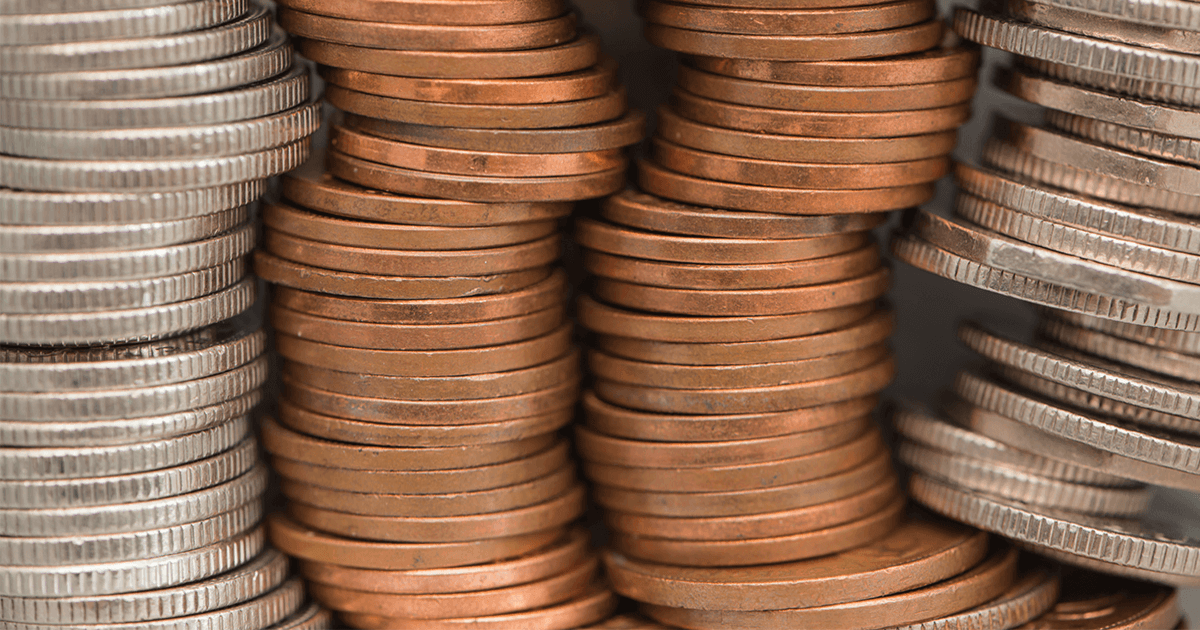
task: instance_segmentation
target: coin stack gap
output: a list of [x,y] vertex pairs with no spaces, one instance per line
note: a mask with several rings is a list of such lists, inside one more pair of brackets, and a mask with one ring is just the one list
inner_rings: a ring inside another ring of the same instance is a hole
[[616,606],[580,521],[586,500],[561,430],[574,416],[582,373],[566,314],[567,276],[557,263],[561,247],[560,224],[578,200],[608,195],[625,186],[625,147],[641,140],[644,116],[628,110],[611,61],[601,54],[597,37],[577,28],[575,15],[559,0],[435,2],[409,0],[328,2],[283,0],[279,15],[303,54],[321,64],[328,102],[339,109],[326,155],[283,180],[282,201],[264,209],[265,239],[256,261],[258,272],[275,285],[270,308],[284,375],[278,417],[264,425],[264,443],[282,480],[287,512],[270,518],[271,538],[298,562],[314,598],[338,612],[345,626],[364,628],[577,628],[606,620]]
[[267,374],[264,331],[248,310],[256,296],[245,258],[255,243],[252,208],[267,179],[304,161],[320,118],[309,96],[309,67],[293,63],[291,47],[265,7],[243,0],[65,0],[53,2],[0,0],[0,350],[0,627],[16,630],[43,628],[167,629],[233,627],[241,629],[318,630],[330,627],[331,615],[307,600],[299,577],[290,577],[287,557],[268,546],[261,518],[268,471],[259,460],[250,420]]
[[1152,487],[1200,492],[1200,373],[1200,226],[1193,217],[1200,212],[1199,110],[1193,71],[1200,62],[1194,4],[1172,0],[1135,1],[1119,5],[1061,0],[1011,1],[1002,5],[1003,15],[958,8],[953,26],[966,39],[1015,54],[1013,64],[997,72],[995,83],[1010,94],[1044,107],[1044,123],[1034,126],[999,117],[978,166],[955,165],[959,190],[952,219],[920,211],[892,238],[891,249],[900,260],[941,276],[1041,306],[1037,333],[1029,344],[1018,334],[968,322],[959,329],[960,339],[986,361],[982,369],[961,371],[935,415],[911,410],[897,415],[901,458],[913,468],[912,495],[937,512],[1009,538],[1044,555],[1089,569],[1172,585],[1200,584],[1200,568],[1184,560],[1200,551],[1200,514],[1177,504],[1179,496]]

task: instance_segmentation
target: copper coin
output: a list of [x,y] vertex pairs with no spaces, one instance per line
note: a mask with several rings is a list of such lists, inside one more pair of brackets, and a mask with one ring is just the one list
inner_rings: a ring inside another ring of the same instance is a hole
[[581,219],[576,222],[575,241],[586,248],[628,257],[707,264],[762,263],[786,262],[824,257],[857,249],[870,242],[870,236],[862,232],[830,235],[812,238],[788,239],[742,239],[677,236],[633,230],[589,219]]
[[279,402],[279,421],[295,431],[332,441],[383,446],[442,446],[483,444],[519,440],[556,431],[569,423],[573,417],[573,409],[568,407],[542,414],[510,420],[501,420],[469,425],[450,425],[385,424],[338,418],[316,413],[296,406],[282,398]]
[[305,167],[283,177],[282,193],[287,198],[302,207],[329,214],[363,220],[390,223],[444,227],[481,227],[552,220],[570,214],[571,204],[563,202],[547,203],[477,203],[414,197],[404,197],[385,192],[364,188],[339,180],[324,172],[313,173],[313,167],[324,162],[309,162]]
[[645,131],[645,115],[637,110],[631,110],[615,120],[577,127],[548,129],[525,129],[521,130],[453,128],[382,120],[347,114],[344,118],[344,124],[371,134],[413,144],[479,151],[499,151],[511,153],[565,153],[610,150],[635,144],[643,138]]
[[548,264],[558,258],[561,242],[557,234],[520,244],[494,248],[444,251],[387,249],[344,246],[308,240],[269,229],[264,236],[264,247],[272,254],[296,262],[323,268],[356,273],[424,277],[471,276],[518,271]]
[[706,316],[742,316],[779,315],[799,312],[820,311],[849,306],[877,299],[885,293],[890,283],[890,271],[884,267],[863,276],[818,285],[772,289],[760,289],[701,291],[639,285],[603,278],[595,279],[593,294],[596,298],[643,311]]
[[1089,573],[1066,576],[1063,583],[1064,592],[1051,610],[1028,624],[1020,626],[1020,630],[1144,630],[1173,627],[1181,618],[1177,591],[1128,581],[1119,581]]
[[316,508],[289,502],[287,512],[295,520],[326,532],[356,538],[404,542],[453,542],[499,538],[559,528],[582,516],[585,505],[585,493],[582,485],[577,485],[572,489],[544,503],[508,511],[485,514],[453,517],[378,517],[355,515]]
[[690,60],[691,64],[705,71],[740,78],[768,82],[830,87],[895,86],[941,82],[976,76],[980,59],[980,48],[967,42],[904,55],[875,59],[864,59],[849,61],[763,61],[747,59],[712,57],[695,57]]
[[298,37],[293,37],[298,53],[318,64],[366,72],[410,77],[475,79],[532,77],[574,72],[593,66],[600,60],[600,41],[595,35],[582,34],[571,41],[551,47],[506,51],[457,51],[389,50],[346,45]]
[[610,336],[600,336],[593,345],[609,354],[637,360],[686,365],[726,365],[741,364],[751,361],[767,363],[808,359],[867,347],[887,340],[894,328],[894,317],[891,311],[879,311],[851,325],[829,332],[809,336],[757,342],[727,343],[675,343]]
[[719,416],[649,414],[614,406],[604,402],[589,390],[583,393],[582,405],[588,426],[601,433],[631,439],[666,442],[718,442],[738,439],[743,440],[777,436],[814,430],[868,414],[878,404],[874,396],[848,400],[829,405],[767,414]]
[[569,490],[575,480],[573,468],[566,467],[549,475],[518,485],[467,493],[432,495],[384,494],[351,492],[324,488],[284,479],[280,486],[282,493],[289,500],[327,510],[372,516],[429,517],[463,516],[512,510],[544,502]]
[[813,86],[746,80],[705,72],[685,65],[680,67],[678,86],[683,90],[705,98],[773,109],[836,112],[891,112],[943,107],[971,100],[976,88],[975,76],[934,83],[919,83],[894,86],[836,87]]
[[644,33],[648,41],[657,46],[686,54],[744,59],[805,61],[844,60],[909,54],[931,48],[941,40],[943,26],[940,21],[933,20],[910,26],[864,33],[821,35],[747,35],[703,32],[647,23]]
[[561,537],[563,530],[553,529],[521,535],[460,543],[422,544],[405,544],[348,539],[313,530],[281,514],[273,514],[267,517],[268,532],[273,544],[289,555],[304,560],[334,564],[339,566],[381,570],[420,570],[490,563],[525,554],[545,547]]
[[296,404],[325,415],[381,424],[390,424],[397,421],[401,424],[412,426],[463,425],[521,419],[555,413],[573,404],[578,397],[579,386],[576,378],[540,391],[506,397],[461,401],[411,401],[388,398],[370,398],[333,393],[289,379],[284,379],[285,393]]
[[330,83],[363,92],[400,99],[457,103],[492,104],[523,104],[560,102],[600,97],[609,90],[614,80],[615,64],[603,62],[595,66],[569,73],[543,77],[500,79],[449,79],[395,76],[329,67],[323,68],[319,74]]
[[882,537],[895,529],[905,518],[905,497],[899,496],[891,504],[864,518],[823,529],[769,538],[706,541],[702,540],[685,540],[628,535],[620,532],[613,532],[612,545],[615,550],[628,556],[669,564],[685,564],[691,566],[728,567],[789,562],[824,556],[861,546]]
[[707,180],[674,172],[647,161],[640,161],[638,171],[638,182],[647,192],[686,203],[736,210],[758,211],[768,208],[795,215],[818,215],[886,212],[916,206],[933,198],[934,189],[932,184],[919,184],[900,187],[857,190],[820,190],[756,186]]
[[272,463],[275,470],[284,477],[317,486],[357,492],[424,494],[441,494],[478,491],[522,483],[544,476],[567,465],[567,442],[559,441],[553,446],[532,456],[495,465],[472,468],[426,471],[355,470],[314,465],[274,456]]
[[699,178],[770,187],[811,189],[816,190],[852,190],[888,188],[933,182],[949,173],[949,157],[943,156],[908,162],[893,162],[881,164],[823,164],[757,160],[694,150],[656,138],[652,144],[652,159],[662,167]]
[[513,461],[541,452],[556,442],[556,435],[546,434],[510,442],[471,446],[427,447],[412,448],[353,445],[319,439],[297,433],[280,425],[269,417],[263,422],[262,433],[263,448],[273,455],[320,466],[359,470],[431,471],[477,467]]
[[299,571],[308,581],[368,592],[411,594],[454,593],[487,590],[531,582],[558,574],[584,560],[589,553],[587,532],[576,527],[548,546],[511,558],[489,563],[449,568],[385,571],[340,566],[336,564],[308,561],[299,562]]
[[403,122],[451,127],[511,129],[539,129],[587,125],[618,118],[626,110],[626,96],[623,88],[617,88],[599,97],[563,103],[516,105],[490,105],[445,103],[389,98],[346,89],[335,85],[328,85],[324,94],[328,102],[345,111],[367,117]]
[[676,144],[708,152],[756,159],[804,163],[839,164],[878,164],[918,160],[947,155],[953,151],[957,138],[957,130],[948,130],[918,135],[877,138],[818,138],[736,130],[703,124],[677,115],[668,105],[658,108],[658,122],[657,135]]
[[808,383],[758,388],[694,390],[652,388],[600,380],[595,381],[594,388],[600,398],[621,406],[663,413],[693,413],[723,415],[728,414],[766,413],[818,406],[877,394],[891,382],[895,373],[895,360],[890,357],[863,370]]
[[863,434],[871,424],[869,417],[863,416],[809,431],[765,438],[708,442],[654,442],[630,440],[600,434],[584,426],[576,426],[576,447],[584,460],[610,465],[673,469],[677,468],[712,467],[769,462],[820,452],[846,443]]
[[640,616],[635,614],[620,614],[616,616],[594,625],[587,626],[587,630],[668,630],[667,627],[659,625]]
[[716,290],[733,287],[750,288],[791,287],[826,283],[849,277],[861,276],[881,266],[878,247],[873,243],[846,253],[820,258],[781,263],[741,264],[703,264],[663,262],[609,255],[586,249],[583,256],[584,268],[592,274],[630,283],[687,289]]
[[409,250],[459,250],[508,246],[544,238],[558,231],[556,223],[551,220],[475,227],[446,227],[358,221],[320,214],[282,204],[265,204],[263,211],[263,222],[266,227],[304,239],[355,247]]
[[799,508],[838,500],[863,492],[886,477],[892,475],[891,460],[886,452],[881,452],[866,463],[849,470],[812,480],[793,484],[745,490],[717,492],[645,492],[622,489],[596,484],[592,490],[593,500],[602,507],[630,514],[641,514],[664,517],[708,517],[771,512],[783,508]]
[[570,14],[530,22],[479,26],[472,25],[416,24],[395,22],[369,21],[374,19],[347,19],[303,12],[283,6],[277,10],[277,20],[281,28],[294,36],[346,45],[380,49],[403,50],[471,51],[508,50],[550,47],[570,41],[576,35],[576,19]]
[[548,266],[495,275],[424,278],[349,273],[313,267],[286,260],[259,249],[255,253],[255,273],[266,281],[294,289],[351,297],[368,298],[429,300],[478,297],[483,295],[508,293],[522,290],[551,278],[552,269]]
[[594,350],[589,353],[588,360],[589,371],[595,378],[608,382],[629,383],[646,387],[705,390],[718,389],[745,389],[814,382],[863,369],[892,355],[886,344],[877,344],[861,349],[809,359],[774,363],[760,363],[736,365],[681,365],[634,361],[611,356]]
[[724,34],[761,35],[829,35],[883,30],[906,26],[932,18],[936,12],[935,5],[927,0],[903,0],[866,6],[823,8],[784,9],[780,8],[764,9],[720,7],[716,8],[645,0],[639,4],[639,10],[644,20],[652,24],[688,30]]
[[359,348],[417,350],[454,349],[498,345],[520,341],[548,333],[564,322],[564,310],[562,306],[554,306],[530,314],[496,320],[458,324],[382,324],[323,318],[273,305],[270,311],[270,322],[279,332],[319,342]]
[[582,467],[587,477],[601,485],[651,492],[712,492],[745,490],[794,484],[841,472],[861,464],[884,451],[878,431],[871,429],[843,444],[810,454],[771,462],[688,468],[656,468],[606,465],[583,460]]
[[534,582],[484,591],[452,593],[404,594],[370,592],[350,589],[337,585],[315,583],[309,584],[309,591],[314,599],[335,610],[354,613],[380,615],[397,618],[436,619],[496,615],[546,607],[579,595],[591,584],[596,572],[598,560],[590,556],[559,574]]
[[571,201],[603,196],[619,190],[624,184],[625,166],[586,175],[512,178],[435,174],[381,165],[336,152],[330,152],[328,163],[330,172],[355,183],[397,193],[485,202],[504,202],[516,200],[539,202]]
[[584,327],[599,333],[616,336],[636,334],[638,338],[681,343],[730,343],[789,338],[817,334],[846,326],[865,317],[877,308],[873,302],[819,311],[781,315],[746,317],[693,317],[652,314],[625,310],[599,302],[587,295],[580,297],[577,303],[577,318]]
[[988,539],[986,533],[944,521],[910,519],[882,538],[867,545],[832,555],[792,563],[732,568],[699,568],[661,565],[633,560],[612,552],[605,552],[602,557],[616,591],[638,601],[662,606],[687,607],[704,610],[775,610],[821,606],[876,598],[925,586],[962,573],[982,560],[987,552]]
[[745,131],[811,137],[846,138],[884,138],[925,134],[956,129],[967,121],[971,114],[970,102],[933,108],[889,112],[885,117],[872,112],[838,111],[801,111],[786,109],[773,109],[722,102],[702,97],[677,88],[672,92],[670,103],[673,110],[681,116],[699,122],[720,127]]
[[540,154],[516,153],[500,153],[492,151],[468,151],[411,144],[364,134],[335,124],[330,131],[330,147],[346,155],[391,166],[424,172],[501,177],[546,177],[590,174],[625,166],[625,158],[619,149],[595,152]]
[[951,579],[909,592],[831,606],[772,611],[702,611],[649,605],[643,609],[645,613],[665,623],[703,630],[739,628],[788,629],[801,627],[818,628],[860,628],[864,629],[889,628],[945,616],[981,604],[1000,595],[1009,587],[1016,575],[1018,554],[1014,548],[1004,547],[993,552],[982,562],[970,570]]
[[280,4],[299,11],[344,18],[420,24],[473,25],[509,24],[527,22],[550,18],[562,14],[566,6],[559,0],[359,0],[343,3],[329,3],[318,0],[283,0]]
[[[843,215],[801,216],[760,212],[731,212],[679,203],[631,190],[625,190],[606,199],[602,207],[602,216],[613,223],[639,229],[674,234],[728,238],[755,239],[787,239],[816,237],[839,233],[868,231],[883,223],[886,217],[884,213]],[[665,119],[660,116],[659,133],[665,134]]]
[[343,613],[340,618],[355,627],[371,630],[456,630],[464,629],[479,630],[569,630],[596,622],[610,615],[617,606],[617,598],[607,587],[596,583],[578,597],[562,603],[530,611],[483,617],[423,620],[391,618],[353,613]]

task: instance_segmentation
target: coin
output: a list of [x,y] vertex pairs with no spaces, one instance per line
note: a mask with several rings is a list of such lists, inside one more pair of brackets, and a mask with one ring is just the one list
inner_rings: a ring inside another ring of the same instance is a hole
[[745,35],[696,31],[648,23],[644,31],[647,39],[654,45],[686,54],[744,59],[789,60],[816,61],[866,58],[908,54],[932,48],[942,37],[942,25],[934,20],[908,26],[862,33],[826,35]]
[[280,26],[295,36],[353,46],[383,49],[445,51],[497,50],[528,48],[543,48],[568,41],[575,33],[575,19],[573,13],[532,22],[476,26],[447,25],[442,23],[409,24],[402,22],[373,21],[375,17],[351,20],[294,10],[286,5],[277,12]]
[[[614,80],[615,63],[606,63],[574,72],[548,77],[537,77],[514,79],[448,79],[401,77],[327,67],[321,74],[324,79],[336,85],[365,92],[399,99],[486,104],[520,104],[560,102],[599,97],[607,92]],[[357,119],[380,124],[388,121]]]
[[457,149],[517,153],[563,153],[607,150],[636,144],[644,135],[645,115],[637,110],[631,110],[615,120],[577,127],[548,129],[486,129],[454,128],[390,121],[345,114],[344,121],[347,126],[378,136],[415,144]]
[[357,613],[348,613],[341,615],[345,621],[361,628],[378,629],[394,627],[401,621],[415,630],[442,630],[484,625],[492,630],[525,630],[532,627],[557,628],[578,627],[582,624],[590,624],[606,617],[617,607],[617,598],[604,586],[594,584],[578,596],[565,602],[536,610],[483,617],[458,618],[429,620],[397,619]]
[[80,41],[134,37],[147,37],[210,28],[231,20],[245,13],[251,5],[245,0],[224,3],[213,0],[203,0],[192,3],[172,3],[97,11],[51,13],[5,14],[0,19],[0,38],[7,44],[31,44],[59,41]]
[[357,2],[344,6],[330,6],[322,2],[310,0],[287,0],[284,4],[294,10],[352,19],[377,19],[388,22],[481,25],[518,23],[552,17],[562,13],[563,4],[555,0],[471,0],[467,2],[444,2],[425,0],[370,2]]
[[891,86],[942,82],[972,76],[976,73],[979,62],[979,50],[962,42],[954,45],[944,44],[940,47],[895,57],[844,61],[763,61],[737,58],[702,56],[692,58],[688,62],[703,70],[727,76],[766,82],[831,87]]
[[993,630],[1000,628],[1015,627],[1040,617],[1054,606],[1059,596],[1059,576],[1043,569],[1035,569],[1018,576],[1011,587],[998,597],[974,608],[941,618],[928,620],[908,626],[902,626],[903,630],[954,630],[978,627]]
[[1096,588],[1096,576],[1085,573],[1078,576],[1079,581],[1087,583],[1090,588],[1084,590],[1070,589],[1071,583],[1064,580],[1064,595],[1046,614],[1021,628],[1025,630],[1043,629],[1048,630],[1081,626],[1085,629],[1102,628],[1169,627],[1178,622],[1181,614],[1176,593],[1173,589],[1156,588],[1128,582],[1101,582],[1102,590]]
[[831,9],[778,9],[762,10],[746,8],[712,8],[647,0],[639,4],[639,13],[647,23],[678,29],[726,34],[762,35],[831,35],[883,30],[906,26],[931,18],[935,8],[922,0],[903,0],[867,6],[840,7]]

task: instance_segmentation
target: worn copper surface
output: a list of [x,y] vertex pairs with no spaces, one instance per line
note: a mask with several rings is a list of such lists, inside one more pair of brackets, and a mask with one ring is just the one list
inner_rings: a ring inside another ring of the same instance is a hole
[[344,125],[378,136],[416,144],[470,150],[507,152],[512,153],[564,153],[608,150],[636,144],[644,135],[645,115],[637,110],[631,110],[615,120],[575,127],[550,129],[487,129],[451,128],[383,120],[345,114]]
[[361,19],[420,24],[454,24],[477,25],[506,24],[534,21],[560,15],[565,10],[565,4],[559,0],[359,0],[351,2],[329,4],[320,0],[284,0],[281,4],[295,10],[350,19]]
[[933,20],[922,23],[893,29],[863,33],[824,35],[750,35],[702,32],[648,23],[645,28],[646,38],[654,45],[679,52],[695,55],[749,59],[819,61],[855,59],[908,54],[925,50],[933,46],[942,38],[943,26],[940,21]]
[[533,628],[573,628],[597,622],[610,615],[617,606],[617,598],[604,584],[596,583],[578,597],[556,605],[529,611],[494,616],[427,620],[399,619],[351,613],[341,615],[344,620],[356,627],[377,630],[393,629],[399,627],[411,630],[450,630],[484,628],[491,630],[529,630]]
[[329,67],[321,70],[321,76],[330,83],[363,92],[400,99],[456,103],[495,104],[523,104],[561,102],[600,97],[609,90],[614,80],[615,64],[603,63],[579,71],[545,77],[501,79],[445,79],[396,76]]
[[753,264],[701,264],[664,262],[610,255],[586,250],[583,257],[584,268],[595,275],[631,283],[687,289],[716,290],[731,288],[760,288],[801,286],[827,283],[841,279],[861,276],[879,267],[881,263],[877,246],[873,244],[842,254],[794,262]]
[[780,8],[764,9],[722,7],[718,8],[646,0],[638,5],[640,14],[649,23],[681,29],[726,34],[799,36],[804,35],[829,35],[884,30],[910,25],[931,18],[936,11],[935,5],[927,0],[904,0],[854,7],[785,9]]
[[745,59],[698,56],[691,59],[690,63],[703,70],[730,76],[761,81],[831,87],[886,86],[920,84],[954,80],[975,75],[978,69],[980,54],[978,47],[964,43],[910,54],[879,59],[861,59],[849,61],[764,61]]
[[276,12],[280,26],[295,36],[346,45],[380,49],[403,50],[479,51],[542,48],[569,42],[576,34],[576,18],[570,14],[529,22],[486,26],[431,24],[416,24],[333,17],[299,11],[283,6]]

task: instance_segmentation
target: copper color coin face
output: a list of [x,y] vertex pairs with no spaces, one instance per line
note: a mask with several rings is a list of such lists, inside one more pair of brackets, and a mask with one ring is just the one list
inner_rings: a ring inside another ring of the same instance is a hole
[[607,354],[636,360],[672,364],[695,365],[733,365],[758,362],[796,361],[850,351],[886,341],[894,330],[894,314],[889,310],[881,310],[844,328],[808,336],[756,342],[728,343],[676,343],[611,336],[599,336],[593,345]]
[[979,47],[968,43],[959,43],[911,54],[878,59],[865,59],[849,61],[768,61],[700,56],[692,58],[689,62],[699,69],[728,76],[767,82],[829,87],[893,86],[944,82],[976,76],[980,58]]
[[576,19],[569,14],[531,22],[482,26],[434,24],[416,24],[348,19],[298,11],[284,6],[277,11],[277,19],[281,28],[294,36],[345,45],[380,49],[426,51],[474,51],[507,50],[550,47],[570,41],[576,35]]
[[832,554],[864,545],[893,531],[905,518],[905,497],[899,496],[888,506],[864,518],[823,529],[769,538],[722,540],[688,540],[635,536],[613,531],[612,546],[618,553],[652,562],[699,567],[732,567],[790,562]]
[[582,175],[605,171],[624,166],[626,162],[620,149],[579,153],[532,154],[524,153],[503,153],[491,151],[472,151],[425,146],[386,139],[355,131],[335,124],[330,131],[330,146],[343,154],[369,161],[417,171],[461,175],[522,178]]
[[368,592],[412,594],[455,593],[487,590],[535,581],[559,574],[584,560],[589,554],[587,531],[575,528],[545,547],[517,556],[489,563],[450,568],[386,571],[346,567],[330,563],[303,561],[299,564],[300,572],[308,581]]
[[907,0],[855,7],[786,9],[714,8],[647,0],[639,4],[639,10],[644,20],[652,24],[687,30],[724,34],[791,36],[810,35],[829,35],[883,30],[906,26],[930,19],[936,12],[935,5],[927,0]]
[[413,77],[460,79],[516,78],[552,75],[578,71],[595,65],[600,59],[600,41],[595,35],[582,34],[567,42],[550,47],[507,51],[455,51],[393,50],[347,45],[299,37],[292,38],[300,54],[321,65],[380,74]]
[[669,170],[648,161],[640,161],[638,167],[638,182],[641,187],[652,194],[686,203],[734,210],[757,211],[767,208],[802,216],[817,215],[867,213],[872,214],[913,207],[932,199],[934,191],[933,184],[918,184],[898,187],[855,190],[822,190],[757,186],[701,179]]
[[1179,622],[1181,615],[1177,593],[1174,589],[1156,588],[1131,582],[1106,584],[1104,579],[1084,574],[1073,577],[1085,579],[1091,587],[1072,592],[1070,576],[1064,579],[1064,593],[1050,611],[1026,625],[1020,626],[1020,630],[1146,630],[1172,627]]
[[587,630],[667,630],[666,626],[661,626],[649,620],[635,614],[623,615],[618,615],[600,623],[587,627]]
[[580,200],[612,194],[624,186],[625,166],[585,175],[511,178],[438,174],[387,166],[359,159],[337,152],[331,152],[328,161],[330,173],[361,185],[398,193],[481,202],[500,202],[525,201],[542,203]]
[[780,610],[790,608],[804,608],[871,599],[922,587],[962,573],[982,560],[987,553],[988,539],[985,533],[946,521],[909,519],[883,538],[858,548],[806,561],[730,569],[669,566],[633,560],[611,551],[603,554],[607,571],[616,591],[638,601],[662,606],[694,608],[704,610]]
[[781,263],[726,264],[701,264],[665,262],[609,255],[590,250],[584,252],[583,261],[585,269],[595,275],[635,284],[702,290],[717,290],[729,288],[760,288],[801,286],[827,283],[845,278],[860,276],[880,267],[878,248],[873,242],[865,246],[846,253],[820,258]]
[[[693,121],[678,115],[668,105],[658,108],[657,136],[679,145],[713,153],[763,160],[817,164],[879,164],[919,160],[948,155],[953,151],[957,138],[957,129],[910,136],[875,138],[819,138],[728,129]],[[746,222],[753,224],[755,217],[746,217]],[[841,230],[827,229],[827,231],[852,231],[853,228]],[[808,221],[819,225],[817,217]],[[787,222],[776,220],[784,228]]]
[[507,537],[561,527],[580,517],[585,509],[585,489],[577,484],[574,488],[548,501],[519,509],[493,513],[452,517],[380,517],[357,515],[321,509],[293,502],[288,505],[288,514],[296,521],[326,532],[354,538],[402,542],[455,542]]
[[315,169],[324,162],[313,160],[300,169],[283,177],[281,190],[284,196],[299,206],[321,212],[366,221],[440,227],[480,227],[553,220],[570,214],[571,203],[477,203],[415,197],[404,197],[385,192],[360,187],[334,178],[329,174]]
[[751,627],[778,630],[802,627],[817,628],[890,628],[944,616],[981,604],[1002,594],[1015,579],[1018,555],[1014,548],[1002,548],[993,552],[982,562],[970,570],[949,580],[909,592],[845,604],[798,609],[771,611],[704,611],[662,607],[651,605],[644,607],[645,613],[665,623],[703,630],[714,630],[735,627]]
[[341,18],[419,24],[476,25],[509,24],[542,20],[561,15],[565,9],[564,3],[558,0],[361,0],[350,3],[329,3],[318,0],[284,0],[281,4],[295,10]]
[[597,582],[577,597],[558,604],[534,610],[484,617],[463,617],[448,619],[401,619],[353,613],[342,614],[341,619],[355,627],[371,630],[388,630],[399,628],[410,630],[481,630],[569,630],[597,622],[611,614],[617,607],[617,597],[605,586]]
[[891,381],[895,373],[895,361],[890,357],[862,370],[826,379],[799,384],[743,389],[690,390],[653,388],[601,380],[594,382],[594,390],[600,398],[617,405],[648,411],[666,413],[727,415],[732,414],[769,413],[825,405],[845,400],[874,395],[883,390]]
[[483,295],[517,292],[550,278],[553,270],[548,266],[486,276],[459,276],[418,278],[397,276],[363,274],[330,270],[306,265],[281,258],[260,249],[255,252],[255,273],[269,282],[298,290],[358,298],[432,300],[477,297]]
[[447,79],[395,76],[330,67],[323,68],[319,74],[330,83],[363,92],[400,99],[457,103],[490,104],[523,104],[561,102],[599,97],[606,93],[614,83],[615,63],[602,63],[579,71],[546,77],[499,79]]
[[419,471],[358,470],[321,466],[279,457],[273,457],[273,467],[281,476],[311,485],[354,492],[373,492],[385,494],[445,494],[463,492],[472,492],[524,483],[549,474],[569,464],[567,442],[559,440],[554,446],[528,457],[488,466],[447,470]]
[[267,204],[263,210],[263,222],[267,228],[309,240],[354,247],[405,250],[459,250],[502,247],[519,244],[547,237],[557,230],[556,222],[551,220],[489,226],[465,227],[448,227],[401,224],[352,220],[320,214],[287,205]]
[[868,414],[878,404],[875,397],[853,399],[829,405],[769,414],[721,416],[683,416],[643,413],[611,405],[601,400],[591,391],[586,391],[582,398],[582,406],[588,426],[600,433],[631,439],[664,442],[714,442],[763,438],[815,430]]
[[849,441],[865,432],[871,424],[870,418],[864,416],[810,431],[766,438],[715,442],[654,442],[630,440],[603,435],[583,426],[576,427],[576,446],[581,457],[590,462],[619,466],[632,466],[650,468],[670,468],[714,467],[775,461],[823,451]]
[[554,529],[528,534],[461,543],[428,544],[380,542],[349,539],[313,530],[281,514],[267,516],[267,527],[272,543],[287,554],[305,561],[323,562],[345,567],[380,570],[422,570],[492,563],[535,551],[561,538],[563,529]]
[[[628,189],[606,199],[602,207],[602,216],[612,223],[644,230],[674,234],[726,238],[757,239],[781,239],[808,238],[840,233],[869,231],[885,221],[886,215],[882,213],[872,214],[801,216],[760,212],[731,212],[679,203]],[[681,143],[682,134],[666,134],[666,118],[660,116],[659,134]]]
[[691,55],[748,59],[798,61],[817,61],[859,59],[909,54],[931,48],[939,42],[943,33],[942,22],[935,20],[898,28],[861,33],[820,35],[745,35],[696,31],[649,23],[645,29],[645,36],[649,42],[662,48]]
[[453,128],[382,120],[347,114],[344,118],[344,125],[378,136],[415,144],[458,149],[515,153],[566,153],[611,150],[635,144],[643,138],[645,131],[645,115],[637,110],[631,110],[615,120],[577,127],[552,129],[479,129]]
[[597,484],[645,492],[727,492],[791,485],[846,471],[865,463],[884,450],[878,431],[872,428],[845,443],[811,454],[762,463],[684,468],[663,468],[637,467],[601,464],[584,460],[582,466],[586,476]]

